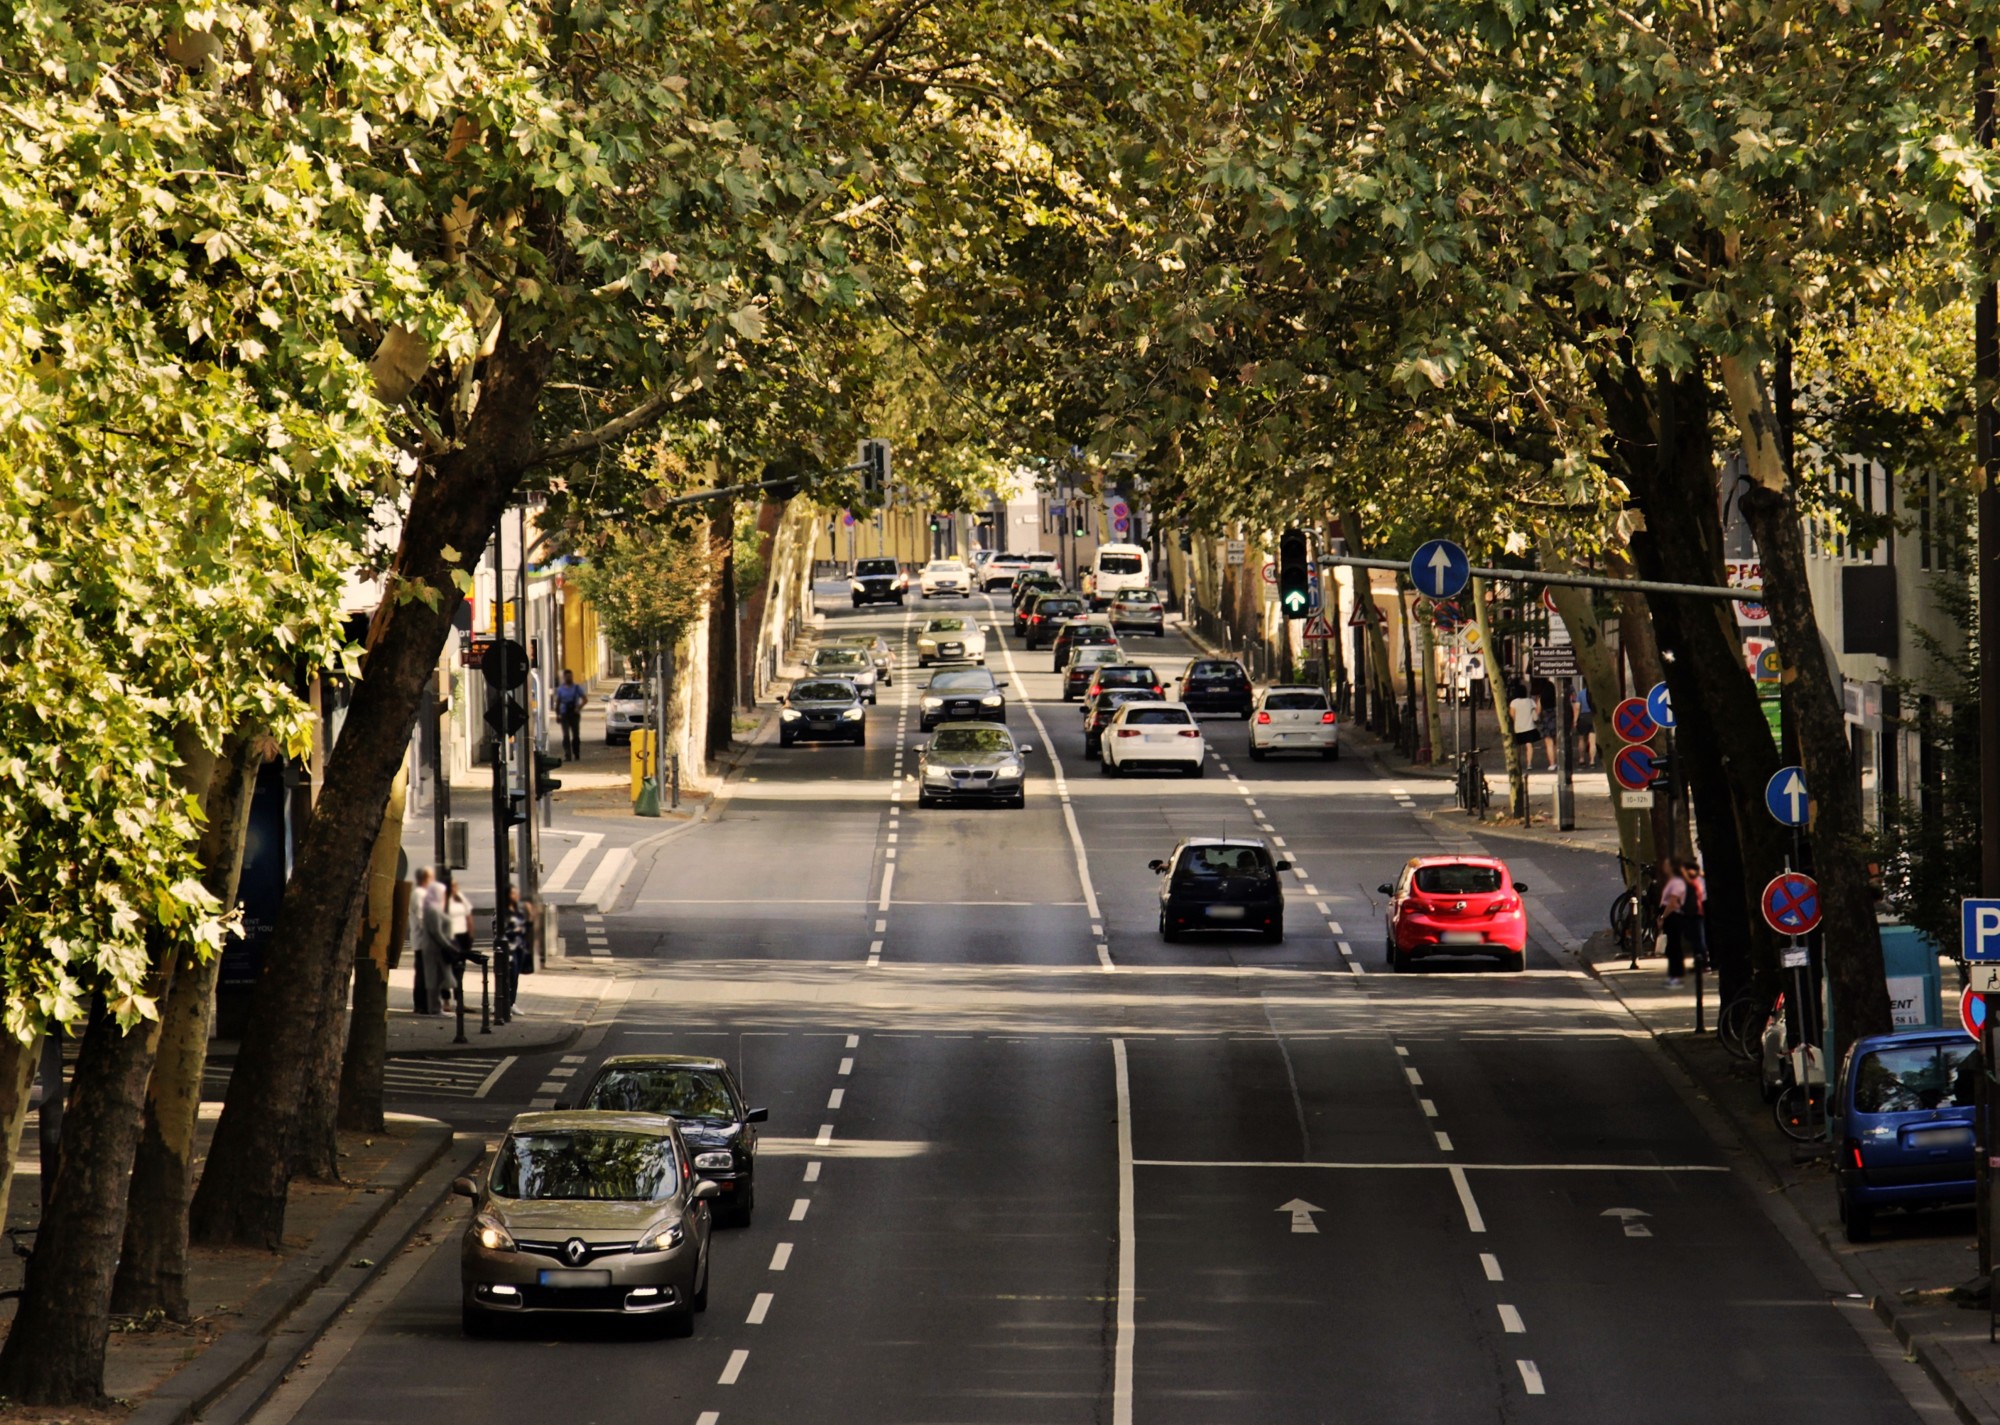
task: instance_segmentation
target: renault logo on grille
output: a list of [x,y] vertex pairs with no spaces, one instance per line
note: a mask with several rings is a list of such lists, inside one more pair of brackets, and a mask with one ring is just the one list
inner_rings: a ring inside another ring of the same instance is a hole
[[565,1242],[561,1250],[563,1259],[573,1267],[581,1264],[589,1255],[589,1247],[582,1239],[573,1238]]

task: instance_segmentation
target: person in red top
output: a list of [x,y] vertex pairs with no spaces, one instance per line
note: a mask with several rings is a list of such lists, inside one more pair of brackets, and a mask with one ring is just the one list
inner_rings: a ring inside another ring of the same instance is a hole
[[1661,888],[1659,898],[1659,928],[1666,935],[1667,987],[1678,987],[1682,982],[1685,965],[1684,914],[1691,891],[1678,863],[1667,862],[1668,877]]
[[1705,930],[1706,890],[1705,879],[1697,859],[1685,858],[1679,862],[1679,873],[1687,888],[1682,907],[1682,934],[1683,944],[1698,971],[1709,967],[1709,955]]

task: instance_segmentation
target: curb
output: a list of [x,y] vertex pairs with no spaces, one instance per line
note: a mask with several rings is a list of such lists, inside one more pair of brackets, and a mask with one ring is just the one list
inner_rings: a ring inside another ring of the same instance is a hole
[[[443,1194],[456,1170],[459,1158],[449,1155],[454,1131],[439,1120],[419,1119],[413,1140],[397,1153],[356,1200],[343,1208],[299,1255],[288,1262],[246,1302],[236,1322],[195,1359],[139,1404],[128,1418],[130,1425],[185,1425],[198,1419],[214,1424],[244,1420],[309,1349],[326,1324],[374,1278],[379,1266],[403,1244]],[[209,1408],[247,1390],[247,1399],[227,1401],[219,1414]],[[421,1189],[435,1181],[436,1195],[425,1197]]]

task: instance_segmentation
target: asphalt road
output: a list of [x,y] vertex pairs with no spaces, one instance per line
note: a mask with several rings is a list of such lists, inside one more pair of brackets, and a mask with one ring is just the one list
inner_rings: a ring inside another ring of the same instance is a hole
[[[614,1023],[586,1052],[524,1060],[477,1102],[439,1097],[423,1107],[488,1130],[616,1051],[723,1052],[756,1104],[770,1106],[754,1225],[718,1233],[711,1307],[688,1342],[562,1325],[500,1343],[460,1339],[456,1245],[466,1208],[456,1199],[261,1415],[264,1424],[477,1419],[490,1422],[1254,1422],[1538,1420],[1887,1422],[1943,1418],[1881,1331],[1802,1257],[1631,1022],[1558,952],[1555,925],[1595,926],[1616,887],[1604,858],[1540,847],[1511,861],[1538,919],[1525,974],[1470,964],[1388,975],[1375,887],[1408,856],[1479,843],[1418,813],[1446,789],[1394,783],[1364,759],[1249,762],[1241,722],[1207,722],[1215,764],[1204,778],[1098,776],[1047,663],[1003,636],[992,647],[1017,733],[1038,747],[1026,809],[917,810],[914,668],[870,711],[868,746],[765,748],[717,820],[667,843],[606,920],[611,954],[638,975]],[[1149,861],[1184,834],[1264,834],[1294,859],[1285,942],[1162,943]],[[906,644],[925,609],[828,611],[833,627],[881,629]],[[1194,651],[1172,635],[1136,644],[1170,673]]]

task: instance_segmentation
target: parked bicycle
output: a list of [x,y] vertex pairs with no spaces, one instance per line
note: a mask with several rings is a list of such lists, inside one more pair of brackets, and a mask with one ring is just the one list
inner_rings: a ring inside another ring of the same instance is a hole
[[1633,875],[1633,864],[1628,858],[1620,856],[1621,868],[1628,872],[1628,887],[1614,899],[1609,912],[1609,924],[1620,946],[1627,953],[1628,969],[1638,969],[1640,955],[1650,951],[1653,943],[1656,901],[1656,873],[1652,866],[1638,865]]
[[1483,819],[1490,805],[1491,790],[1483,771],[1478,755],[1474,752],[1460,753],[1457,766],[1456,795],[1458,808]]
[[1826,1079],[1822,1057],[1817,1046],[1799,1043],[1786,1051],[1785,1068],[1787,1083],[1772,1106],[1777,1127],[1791,1139],[1802,1142],[1824,1137],[1826,1132]]
[[1740,1059],[1751,1060],[1760,1056],[1762,1036],[1773,1012],[1772,1004],[1753,989],[1745,989],[1728,1002],[1718,1016],[1716,1035],[1727,1052]]

